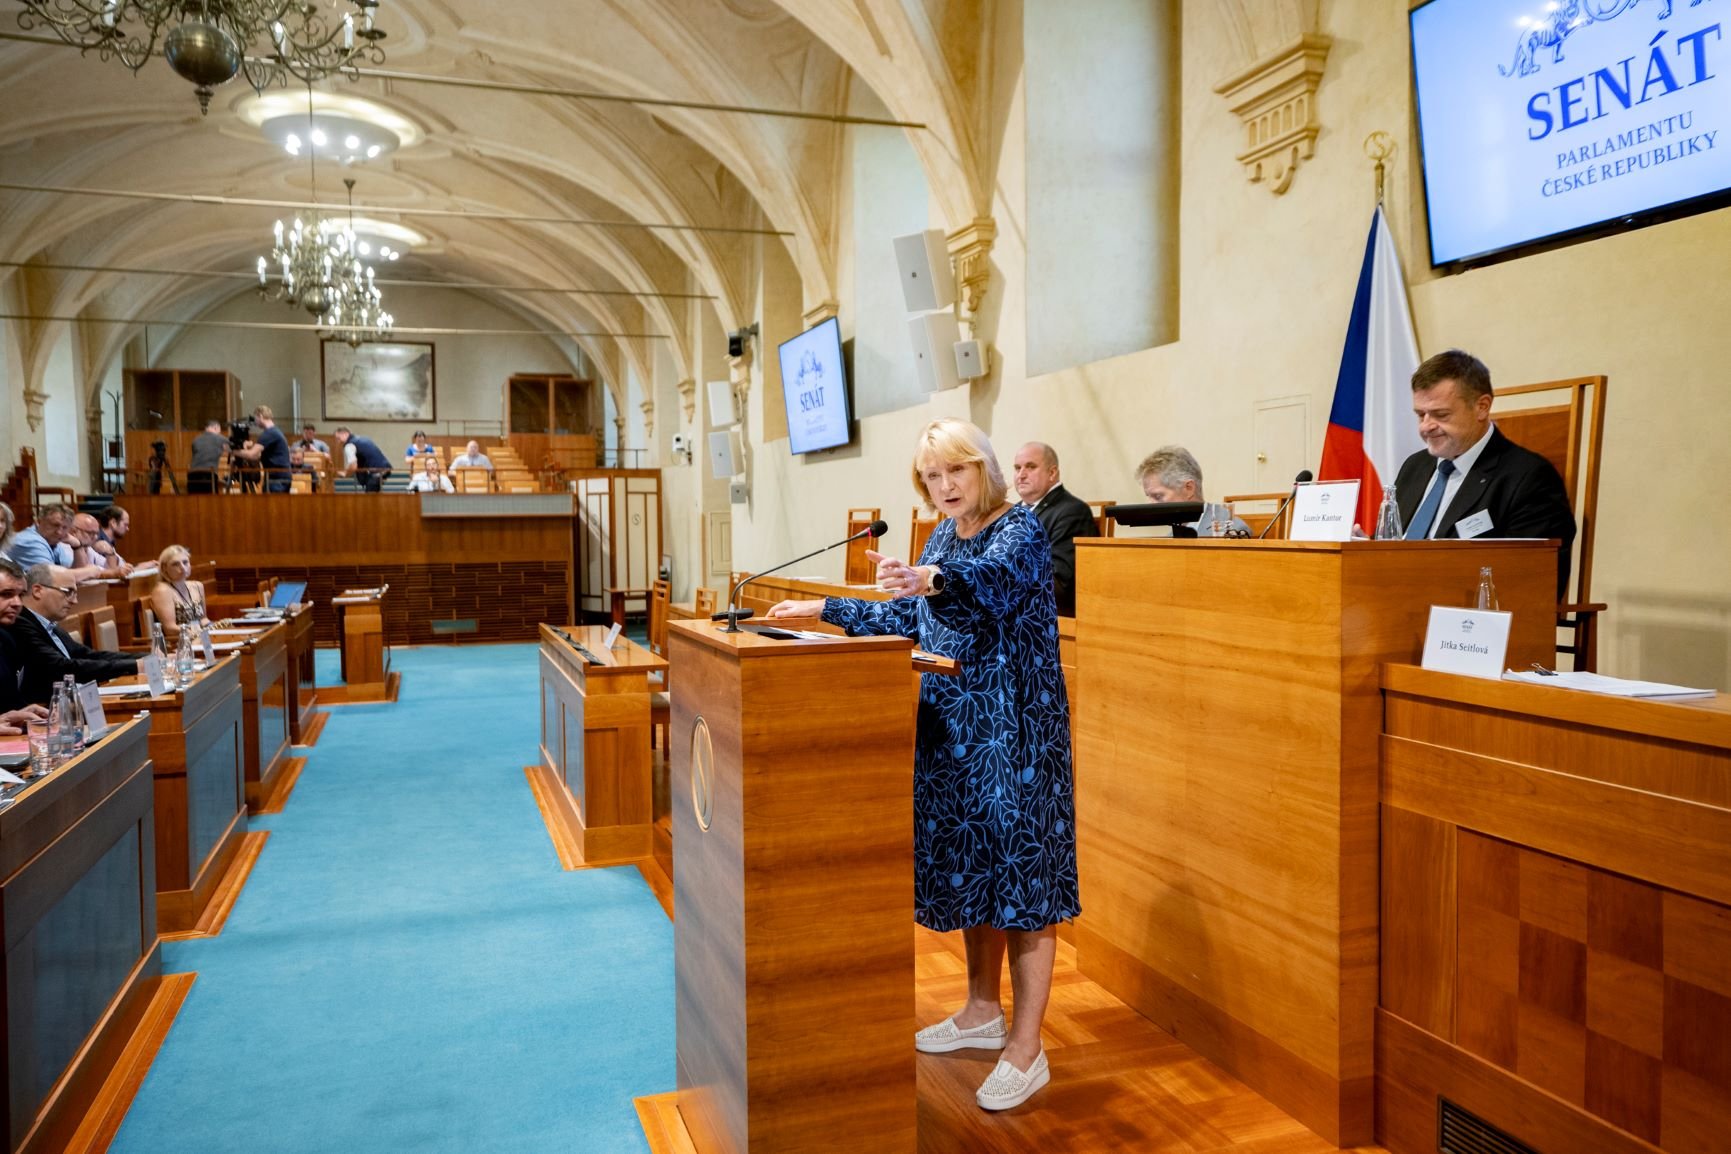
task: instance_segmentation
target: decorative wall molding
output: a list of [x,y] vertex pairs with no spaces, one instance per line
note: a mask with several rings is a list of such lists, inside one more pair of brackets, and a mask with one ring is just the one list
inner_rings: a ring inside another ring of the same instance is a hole
[[690,423],[695,419],[696,403],[695,381],[691,378],[678,381],[676,387],[685,423]]
[[1214,87],[1246,127],[1247,148],[1236,156],[1251,183],[1265,183],[1276,196],[1284,193],[1290,186],[1299,163],[1314,156],[1314,142],[1320,130],[1315,98],[1333,38],[1318,34],[1306,34]]
[[947,244],[954,268],[960,306],[959,319],[972,323],[990,283],[991,269],[989,257],[997,234],[995,219],[983,215],[947,236]]
[[803,318],[804,327],[808,329],[838,315],[839,311],[839,304],[833,300],[826,300],[818,303],[804,313]]
[[33,388],[27,385],[21,393],[26,405],[26,416],[29,427],[32,432],[39,431],[44,415],[44,405],[49,398],[47,393]]
[[643,416],[643,422],[646,441],[652,440],[654,433],[654,424],[655,402],[651,399],[644,399],[640,406]]
[[728,356],[729,377],[736,400],[736,412],[742,419],[746,409],[746,402],[749,398],[751,383],[751,370],[753,357],[751,344],[747,342],[741,355],[737,357]]

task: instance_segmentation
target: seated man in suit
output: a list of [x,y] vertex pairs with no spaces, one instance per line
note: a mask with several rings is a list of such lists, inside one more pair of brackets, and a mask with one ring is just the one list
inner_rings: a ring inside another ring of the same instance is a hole
[[1408,540],[1447,538],[1558,538],[1561,542],[1558,560],[1558,598],[1565,598],[1576,527],[1568,492],[1554,466],[1544,457],[1509,441],[1489,418],[1494,396],[1488,367],[1467,352],[1452,349],[1429,358],[1415,370],[1411,380],[1413,406],[1426,447],[1405,460],[1396,477],[1396,496]]
[[1014,458],[1014,484],[1022,503],[1031,507],[1045,529],[1050,547],[1058,614],[1075,616],[1075,538],[1099,536],[1092,512],[1087,503],[1069,493],[1061,484],[1058,456],[1052,447],[1042,442],[1031,442],[1022,446]]
[[23,609],[8,630],[14,651],[24,667],[20,687],[25,702],[45,704],[51,699],[53,686],[69,673],[79,682],[103,681],[138,673],[140,662],[135,657],[93,650],[73,639],[57,624],[77,608],[78,591],[66,569],[52,565],[35,565],[26,572]]
[[1203,502],[1203,514],[1191,527],[1199,537],[1246,535],[1250,533],[1248,524],[1234,517],[1228,505],[1207,502],[1203,495],[1201,468],[1194,455],[1180,445],[1162,446],[1142,460],[1137,470],[1138,481],[1147,499],[1154,503],[1179,502]]
[[23,733],[28,720],[46,717],[47,711],[43,706],[26,704],[22,696],[21,685],[24,669],[8,630],[23,609],[23,597],[26,584],[24,571],[8,558],[0,557],[0,735],[11,736]]

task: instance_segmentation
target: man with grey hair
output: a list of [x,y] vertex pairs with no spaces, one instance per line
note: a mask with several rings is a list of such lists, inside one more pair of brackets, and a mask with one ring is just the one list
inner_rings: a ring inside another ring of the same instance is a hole
[[1075,616],[1075,538],[1099,536],[1099,532],[1091,510],[1087,503],[1069,493],[1060,483],[1058,454],[1049,444],[1030,441],[1019,449],[1014,459],[1014,484],[1022,503],[1030,507],[1045,529],[1051,553],[1057,612],[1064,616]]
[[5,554],[27,572],[33,565],[54,564],[71,570],[71,578],[74,583],[103,577],[104,567],[93,564],[77,566],[73,552],[84,544],[73,528],[77,510],[67,504],[46,507],[31,526],[15,534]]
[[1145,496],[1153,503],[1180,502],[1199,502],[1203,504],[1202,516],[1191,526],[1200,537],[1250,534],[1249,525],[1233,516],[1229,506],[1207,502],[1203,494],[1202,470],[1194,455],[1180,445],[1168,445],[1157,449],[1145,457],[1137,469],[1137,476]]
[[14,650],[24,669],[19,688],[25,702],[45,704],[51,699],[53,686],[70,673],[79,682],[109,680],[138,673],[140,662],[131,656],[94,650],[75,640],[58,624],[77,609],[78,591],[67,569],[54,565],[38,564],[26,571],[23,607],[7,630]]

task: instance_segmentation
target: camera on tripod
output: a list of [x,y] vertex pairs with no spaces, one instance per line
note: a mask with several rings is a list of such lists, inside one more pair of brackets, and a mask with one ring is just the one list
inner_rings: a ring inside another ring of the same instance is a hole
[[258,428],[255,421],[251,416],[237,418],[231,422],[228,439],[231,449],[240,449],[246,446],[249,436]]

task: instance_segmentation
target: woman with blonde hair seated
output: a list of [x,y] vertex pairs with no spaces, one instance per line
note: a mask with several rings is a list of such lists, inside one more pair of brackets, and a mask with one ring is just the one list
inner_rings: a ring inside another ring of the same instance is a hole
[[201,625],[207,625],[204,587],[201,582],[189,579],[192,567],[190,553],[184,546],[170,545],[160,555],[157,579],[149,594],[149,605],[163,629],[165,638],[171,645],[178,640],[180,620],[189,617]]

